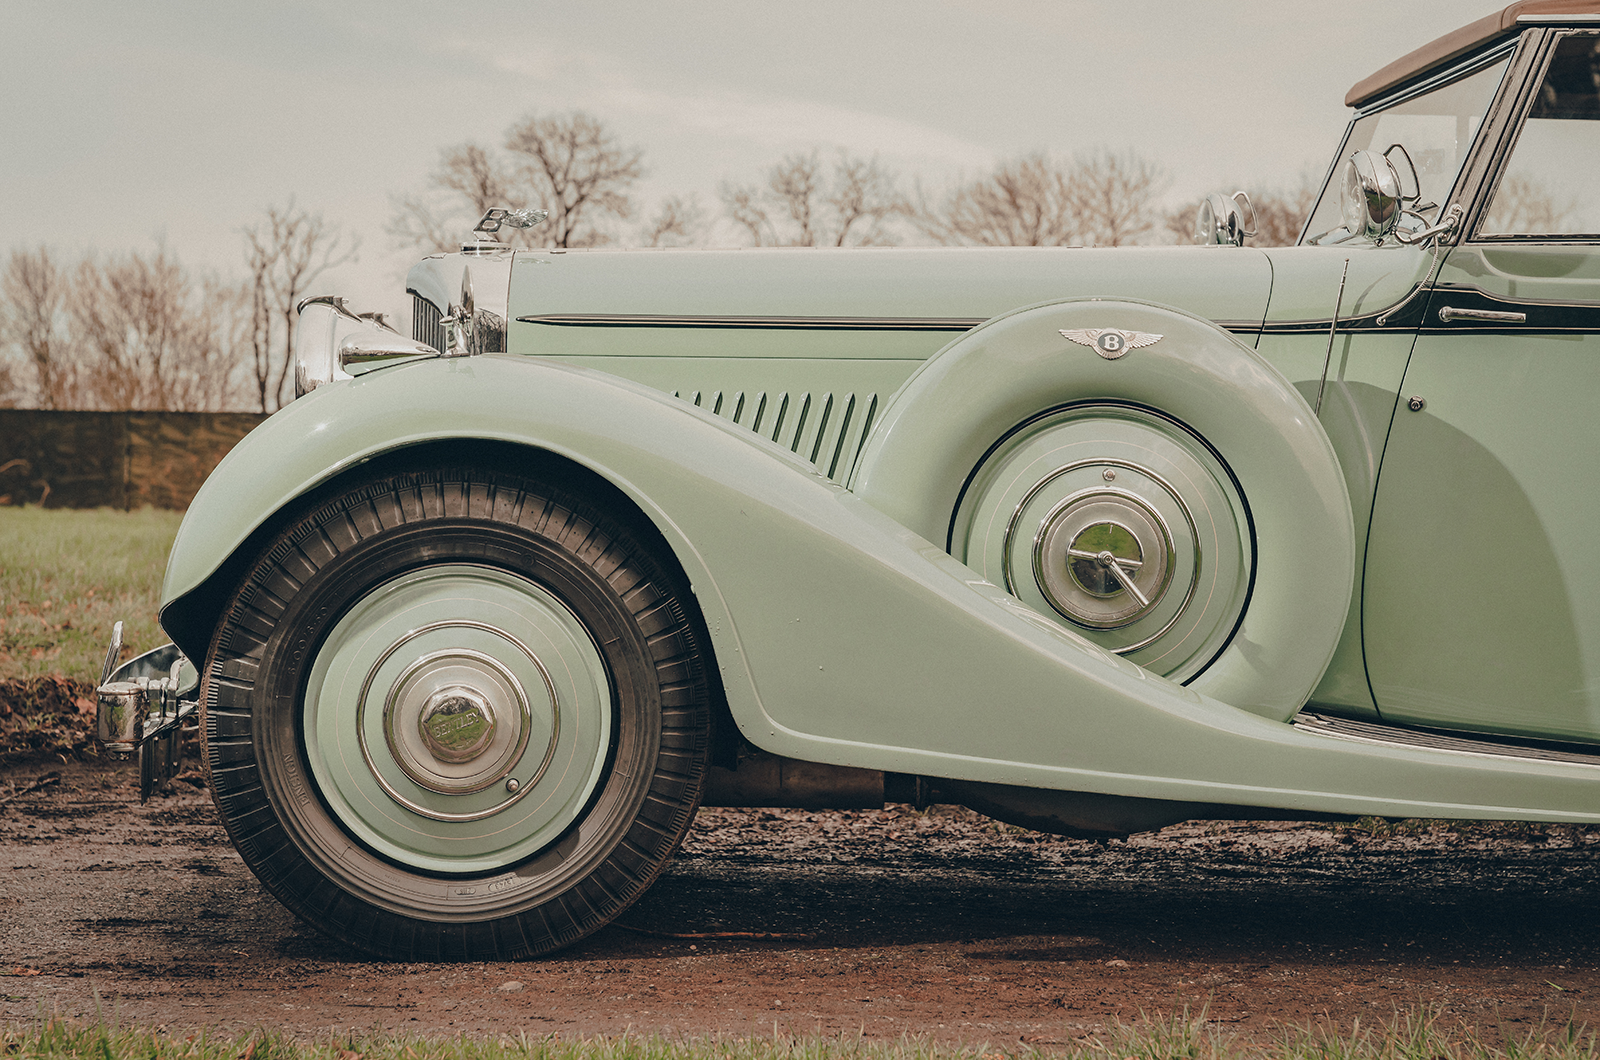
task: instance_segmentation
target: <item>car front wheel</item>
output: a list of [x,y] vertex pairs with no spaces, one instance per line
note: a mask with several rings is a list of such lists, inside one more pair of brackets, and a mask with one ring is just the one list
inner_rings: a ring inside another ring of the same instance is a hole
[[205,665],[204,728],[216,802],[239,851],[264,884],[295,913],[327,933],[377,955],[402,959],[507,959],[545,953],[599,929],[626,909],[657,876],[686,831],[699,801],[708,753],[711,695],[700,626],[686,585],[661,542],[619,502],[605,509],[585,499],[595,493],[568,479],[440,467],[375,475],[337,491],[282,531],[257,560],[224,614]]

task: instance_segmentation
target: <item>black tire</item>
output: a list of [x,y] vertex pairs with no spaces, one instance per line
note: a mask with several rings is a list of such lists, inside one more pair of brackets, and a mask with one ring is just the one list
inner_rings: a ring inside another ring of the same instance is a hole
[[376,475],[338,490],[288,525],[262,553],[222,615],[203,669],[202,705],[205,754],[217,806],[236,848],[266,887],[292,911],[327,934],[380,957],[414,960],[508,960],[545,953],[590,934],[621,914],[654,880],[681,841],[699,804],[710,744],[712,685],[704,661],[705,634],[682,577],[657,535],[621,502],[604,511],[581,498],[601,492],[576,479],[437,467]]

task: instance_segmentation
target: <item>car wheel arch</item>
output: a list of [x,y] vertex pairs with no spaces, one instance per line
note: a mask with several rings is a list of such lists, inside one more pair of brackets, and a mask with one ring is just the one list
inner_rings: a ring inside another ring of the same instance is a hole
[[[165,603],[159,616],[164,629],[190,658],[203,658],[220,617],[247,571],[284,528],[350,487],[351,483],[385,472],[448,463],[464,467],[490,467],[549,477],[594,496],[612,512],[628,513],[630,530],[648,540],[658,555],[669,558],[686,585],[697,583],[681,554],[640,501],[601,472],[559,452],[533,443],[462,436],[431,438],[388,448],[332,469],[309,483],[303,490],[265,515],[246,537],[221,558],[211,573],[191,590]],[[719,668],[713,665],[712,764],[730,766],[738,753],[738,730],[717,673]],[[708,618],[694,593],[695,621],[704,630]],[[712,637],[701,637],[709,658],[715,662],[716,646]]]

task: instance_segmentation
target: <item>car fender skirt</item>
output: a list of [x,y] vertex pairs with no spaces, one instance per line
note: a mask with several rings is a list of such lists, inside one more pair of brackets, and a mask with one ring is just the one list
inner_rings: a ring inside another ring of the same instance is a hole
[[[1375,747],[1310,733],[1152,674],[1043,617],[949,556],[945,550],[751,433],[669,396],[610,376],[531,358],[490,356],[413,363],[318,388],[271,418],[235,447],[195,498],[173,546],[163,593],[162,624],[193,657],[217,618],[214,588],[286,513],[302,511],[350,470],[375,459],[403,462],[408,448],[449,442],[455,455],[480,447],[483,461],[504,460],[510,446],[586,469],[655,525],[692,586],[733,718],[746,738],[762,750],[796,759],[909,775],[1173,801],[1343,813],[1422,816],[1535,816],[1543,820],[1600,820],[1600,789],[1591,766],[1490,761],[1418,748]],[[462,505],[496,503],[487,491],[463,493]]]
[[[1234,535],[1245,558],[1233,581],[1241,602],[1218,618],[1214,649],[1177,678],[1203,694],[1276,720],[1289,719],[1304,703],[1329,663],[1348,611],[1355,561],[1351,508],[1338,459],[1313,410],[1272,364],[1210,322],[1172,308],[1142,302],[1091,299],[1049,303],[1016,310],[969,332],[925,363],[893,398],[865,444],[851,480],[852,491],[901,524],[963,556],[952,522],[981,467],[989,477],[1007,443],[1056,410],[1059,419],[1086,409],[1069,430],[1058,431],[1060,462],[1097,452],[1095,410],[1104,409],[1108,438],[1121,410],[1167,422],[1200,451],[1211,450],[1240,516]],[[1005,471],[1048,479],[1054,473],[1048,451],[1029,467]],[[1122,445],[1123,462],[1140,463],[1137,440]],[[1178,496],[1186,492],[1180,476],[1168,475]],[[1096,468],[1086,468],[1079,480],[1096,481]],[[1198,512],[1201,532],[1211,512]]]

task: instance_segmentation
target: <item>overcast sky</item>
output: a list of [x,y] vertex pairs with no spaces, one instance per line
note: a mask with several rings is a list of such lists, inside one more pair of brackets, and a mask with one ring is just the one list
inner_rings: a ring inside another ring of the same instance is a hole
[[1048,0],[750,0],[426,3],[411,0],[226,4],[216,0],[58,3],[5,0],[0,42],[0,252],[43,243],[68,252],[150,249],[161,239],[190,267],[240,274],[240,230],[289,196],[363,239],[361,258],[318,285],[385,310],[403,308],[403,274],[417,252],[395,248],[384,232],[392,195],[423,189],[441,147],[471,140],[497,146],[508,126],[529,114],[586,109],[643,151],[648,172],[637,196],[647,208],[665,195],[695,193],[712,209],[720,180],[753,181],[785,152],[843,147],[935,187],[1019,153],[1134,149],[1167,169],[1172,202],[1242,185],[1291,187],[1308,168],[1322,174],[1349,113],[1341,103],[1349,85],[1405,52],[1502,5],[1471,0],[1341,0],[1340,4]]

